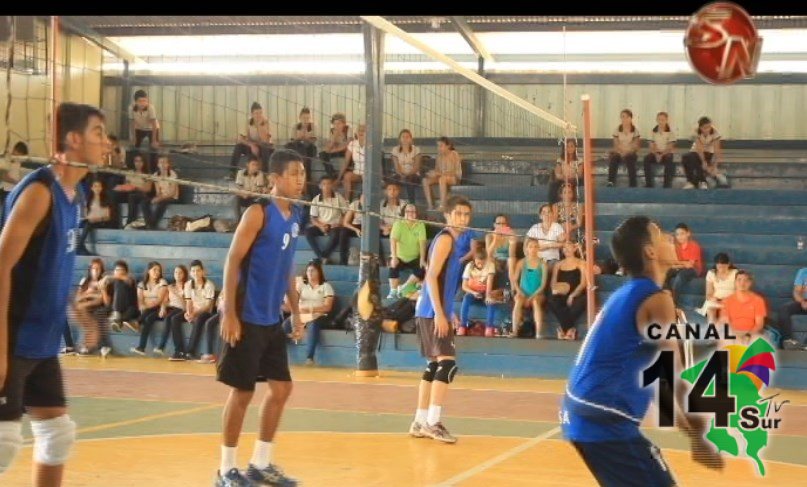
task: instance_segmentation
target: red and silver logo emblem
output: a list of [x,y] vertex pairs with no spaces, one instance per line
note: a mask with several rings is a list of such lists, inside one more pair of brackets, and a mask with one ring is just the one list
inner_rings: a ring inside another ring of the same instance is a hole
[[717,84],[730,84],[742,78],[751,78],[755,75],[761,52],[762,40],[759,36],[751,18],[746,11],[735,3],[722,1],[703,6],[690,20],[685,37],[686,52],[690,63],[695,71],[706,81]]

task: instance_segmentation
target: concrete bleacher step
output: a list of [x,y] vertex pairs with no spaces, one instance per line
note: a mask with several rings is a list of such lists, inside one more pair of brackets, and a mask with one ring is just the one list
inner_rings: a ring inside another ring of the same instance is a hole
[[[462,370],[468,374],[501,377],[539,377],[562,379],[566,378],[581,345],[580,340],[570,342],[551,339],[518,339],[471,337],[454,337]],[[421,370],[424,365],[419,353],[419,343],[416,335],[381,333],[377,355],[380,367],[385,370]],[[351,367],[355,365],[356,355],[356,342],[355,333],[342,330],[323,330],[321,334],[315,357],[318,365],[328,367]],[[777,352],[777,372],[773,377],[772,387],[802,389],[807,387],[807,353],[800,351],[781,351]],[[138,335],[131,333],[112,333],[111,337],[113,348],[113,357],[131,355],[130,348],[137,345]],[[305,361],[306,341],[296,342],[288,341],[290,363],[301,364]],[[154,336],[158,337],[161,324],[157,322],[147,350],[150,355]],[[185,336],[189,337],[189,325],[185,325]],[[204,338],[200,350],[205,350]],[[200,367],[214,368],[200,363]],[[170,339],[168,349],[173,350]],[[154,360],[149,357],[142,360]]]
[[[723,191],[686,190],[678,189],[602,187],[596,186],[596,203],[667,203],[760,205],[807,206],[803,191],[780,190],[774,191],[734,189]],[[532,187],[515,187],[511,185],[467,186],[453,186],[454,191],[468,196],[473,201],[491,200],[496,201],[540,201],[547,193],[548,187],[544,185]],[[584,192],[581,186],[581,197]]]

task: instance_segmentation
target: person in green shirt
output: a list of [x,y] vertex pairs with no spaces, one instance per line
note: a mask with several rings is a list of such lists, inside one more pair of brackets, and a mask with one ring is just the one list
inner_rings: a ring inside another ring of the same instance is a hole
[[400,271],[405,268],[410,269],[419,279],[423,279],[426,266],[427,245],[426,230],[423,222],[416,221],[418,216],[416,207],[412,204],[407,204],[404,211],[404,220],[399,220],[394,223],[390,236],[391,254],[389,273],[390,294],[386,298],[393,299],[398,297],[398,290]]

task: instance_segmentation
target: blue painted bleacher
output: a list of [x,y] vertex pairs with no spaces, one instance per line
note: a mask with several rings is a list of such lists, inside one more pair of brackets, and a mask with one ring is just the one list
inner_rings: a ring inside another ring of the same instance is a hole
[[[807,236],[807,199],[803,190],[807,187],[807,164],[793,160],[773,162],[759,155],[759,161],[724,165],[735,183],[735,189],[705,191],[697,190],[596,187],[597,213],[595,224],[601,243],[596,252],[598,260],[610,257],[608,245],[613,228],[628,215],[646,214],[657,219],[665,228],[672,229],[679,221],[689,224],[704,249],[705,262],[709,263],[717,252],[727,251],[737,265],[755,273],[757,290],[766,297],[772,312],[791,299],[793,279],[798,268],[807,266],[807,250],[796,249],[796,236]],[[468,195],[476,206],[472,226],[490,228],[495,214],[501,211],[511,215],[513,227],[524,231],[535,222],[538,206],[545,201],[547,189],[544,185],[531,186],[534,182],[531,177],[518,177],[551,167],[551,162],[479,160],[466,162],[471,185],[457,186],[454,191]],[[127,259],[134,274],[140,275],[150,259],[162,262],[166,268],[198,258],[206,263],[209,277],[220,285],[224,259],[231,239],[230,234],[104,230],[97,232],[97,251],[109,266],[118,258]],[[564,377],[579,344],[544,340],[499,340],[457,337],[465,371],[479,374]],[[383,367],[417,370],[422,366],[413,336],[383,335],[379,359]],[[331,331],[324,334],[318,361],[322,365],[351,366],[355,360],[355,346],[351,333]],[[221,181],[227,162],[220,156],[176,156],[174,162],[183,177]],[[807,352],[780,352],[782,366],[776,376],[777,385],[789,387],[807,387]],[[177,204],[169,208],[165,220],[176,214],[195,216],[210,214],[216,217],[232,218],[232,210],[224,199],[215,200],[215,192],[205,192],[215,204]],[[342,305],[350,299],[358,277],[358,268],[328,265],[324,271],[336,290]],[[703,278],[694,280],[686,287],[682,300],[690,320],[703,320],[692,311],[703,302],[704,282]],[[625,280],[618,276],[599,276],[596,285],[600,303]],[[297,264],[301,268],[313,255],[305,239],[298,240]],[[115,334],[116,352],[126,353],[134,338],[132,334]],[[554,318],[547,312],[543,336],[553,336]],[[76,282],[85,271],[89,258],[81,257],[75,272]],[[381,268],[382,292],[387,293],[387,268]],[[292,358],[297,361],[303,358],[300,348],[292,346]],[[807,320],[797,319],[798,331],[807,333]],[[382,241],[385,255],[389,255],[388,241]],[[474,315],[481,318],[481,310],[475,309]]]

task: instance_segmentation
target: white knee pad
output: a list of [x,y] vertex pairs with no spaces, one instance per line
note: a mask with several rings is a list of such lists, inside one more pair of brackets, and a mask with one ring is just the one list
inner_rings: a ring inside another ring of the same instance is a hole
[[16,455],[22,446],[23,442],[23,438],[21,434],[22,426],[21,422],[17,421],[2,421],[0,424],[0,474],[6,471],[11,465]]
[[31,420],[31,427],[34,438],[34,460],[38,463],[50,466],[55,466],[64,464],[68,457],[76,436],[76,424],[70,419],[69,415],[65,414],[56,418],[45,420]]

